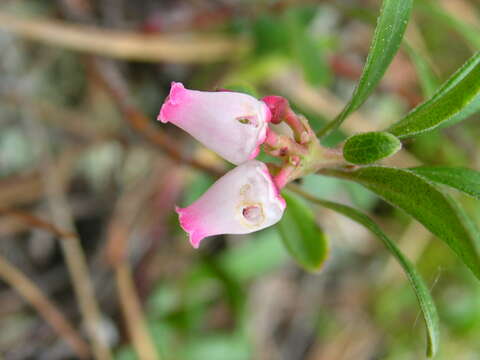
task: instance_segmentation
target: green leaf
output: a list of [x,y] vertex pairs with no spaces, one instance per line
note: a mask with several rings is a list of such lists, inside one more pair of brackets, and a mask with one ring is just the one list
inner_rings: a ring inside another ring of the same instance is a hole
[[442,125],[451,125],[466,118],[480,110],[480,51],[473,56],[448,80],[438,90],[433,97],[416,107],[401,120],[390,127],[388,131],[400,138],[410,137],[436,128]]
[[218,332],[205,332],[189,338],[182,345],[176,352],[176,359],[193,360],[223,360],[227,358],[230,360],[243,360],[248,359],[251,357],[248,339],[239,332],[224,333]]
[[309,6],[307,7],[293,7],[287,10],[283,17],[286,28],[289,35],[289,45],[292,58],[297,62],[303,72],[304,77],[312,86],[325,85],[331,80],[331,71],[324,54],[323,49],[313,36],[309,30],[310,23],[315,14],[316,9]]
[[304,192],[298,188],[294,187],[295,191],[302,194],[307,199],[317,204],[337,212],[364,226],[380,239],[403,268],[414,291],[420,306],[425,322],[427,329],[427,356],[432,357],[436,354],[439,344],[439,323],[437,311],[434,302],[424,281],[411,262],[407,259],[396,245],[371,218],[354,208],[341,204],[321,199],[316,198]]
[[255,45],[255,50],[258,55],[268,55],[272,53],[288,53],[288,37],[289,35],[284,20],[277,16],[263,15],[258,17],[252,27]]
[[323,49],[317,44],[308,32],[304,31],[300,35],[293,43],[295,44],[294,49],[294,53],[303,71],[305,79],[311,84],[315,86],[327,84],[330,80],[331,76],[329,67],[323,53]]
[[369,132],[355,135],[348,138],[343,148],[343,154],[345,159],[349,162],[355,164],[369,164],[394,154],[401,149],[401,141],[394,136],[386,132]]
[[419,80],[420,85],[422,89],[423,95],[427,98],[431,97],[439,87],[439,82],[437,77],[426,57],[422,55],[422,53],[411,46],[405,41],[403,44],[406,51],[412,61],[417,73]]
[[277,269],[284,265],[289,260],[289,255],[283,245],[278,232],[273,228],[269,228],[251,235],[254,237],[253,241],[246,241],[239,245],[228,249],[222,254],[221,263],[225,268],[237,281],[246,282],[261,276]]
[[431,181],[449,186],[472,196],[480,200],[480,172],[469,168],[448,166],[423,166],[421,167],[411,168],[410,170],[419,175]]
[[467,265],[480,280],[480,235],[474,224],[466,216],[463,211],[450,197],[443,193],[422,177],[409,170],[375,166],[370,166],[353,171],[346,171],[331,169],[322,170],[322,174],[348,179],[361,184],[392,204],[402,209],[421,223],[431,232],[446,243],[458,256],[463,263]]
[[384,0],[382,6],[373,38],[370,50],[360,79],[350,101],[343,110],[337,117],[318,133],[318,136],[322,137],[327,135],[341,125],[348,115],[359,108],[365,101],[380,81],[398,50],[402,40],[411,12],[413,0]]
[[284,192],[283,195],[287,203],[287,207],[282,219],[278,224],[278,228],[285,247],[296,261],[304,268],[309,271],[316,271],[320,269],[327,257],[328,253],[328,243],[325,235],[315,221],[314,215],[311,209],[300,199],[292,193]]
[[477,26],[472,25],[466,22],[451,15],[446,11],[439,5],[438,1],[426,1],[418,1],[416,5],[422,11],[430,16],[434,17],[444,24],[451,27],[455,31],[459,34],[463,36],[467,43],[474,49],[480,49],[480,38],[479,34],[480,28]]

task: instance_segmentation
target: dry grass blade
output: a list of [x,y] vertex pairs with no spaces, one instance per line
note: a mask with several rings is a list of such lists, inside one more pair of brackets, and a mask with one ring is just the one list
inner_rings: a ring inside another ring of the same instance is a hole
[[43,293],[40,289],[21,272],[0,255],[0,277],[13,288],[28,302],[35,308],[38,312],[51,326],[72,348],[79,358],[86,359],[90,354],[89,346],[82,338],[75,329],[57,308]]
[[[53,225],[58,228],[64,229],[74,236],[62,237],[60,243],[71,278],[81,313],[85,323],[87,333],[92,345],[92,353],[97,360],[108,360],[112,358],[108,343],[102,331],[103,319],[95,295],[93,284],[90,277],[87,260],[74,226],[74,221],[65,192],[65,183],[61,164],[55,164],[48,148],[48,139],[45,127],[32,120],[28,120],[26,129],[33,140],[33,146],[43,157],[43,166],[41,166],[41,176]],[[73,150],[68,157],[70,161],[64,160],[68,163],[78,156],[79,151]]]
[[[79,240],[77,236],[66,238],[62,238],[61,244],[70,273],[82,314],[84,318],[87,330],[92,343],[96,359],[103,360],[107,360],[112,358],[108,345],[104,343],[101,332],[102,317],[96,300],[93,285],[89,273],[87,261]],[[72,216],[68,208],[67,201],[63,192],[57,181],[56,170],[54,166],[49,166],[45,168],[44,178],[50,209],[52,213],[53,222],[58,226],[64,228],[73,233],[75,232]]]
[[31,173],[20,176],[17,175],[0,179],[0,203],[4,207],[19,206],[30,203],[37,200],[41,197],[42,189],[42,184],[37,171],[32,171]]
[[25,212],[17,210],[12,209],[0,208],[0,215],[10,216],[18,219],[33,227],[40,228],[50,232],[55,235],[62,238],[68,238],[75,237],[75,234],[64,231],[58,228],[54,225],[45,221],[40,218]]
[[128,239],[137,216],[145,206],[157,182],[163,171],[163,166],[157,169],[140,181],[122,196],[119,200],[112,218],[109,225],[108,240],[105,250],[105,256],[113,268],[115,273],[117,289],[121,306],[132,342],[139,359],[144,360],[159,360],[160,356],[156,348],[148,329],[134,282],[131,268],[128,257]]
[[133,343],[140,360],[159,360],[160,358],[149,333],[147,325],[144,318],[140,303],[136,294],[135,286],[133,280],[131,269],[128,263],[124,262],[115,266],[115,273],[119,296],[119,299],[128,325],[128,329],[132,337]]
[[21,19],[0,11],[0,28],[27,39],[73,50],[120,59],[151,62],[192,63],[208,63],[233,58],[248,49],[248,44],[241,39],[236,39],[215,35],[216,36],[186,34],[164,35],[146,35],[123,31],[106,30],[90,26],[77,25],[51,20]]

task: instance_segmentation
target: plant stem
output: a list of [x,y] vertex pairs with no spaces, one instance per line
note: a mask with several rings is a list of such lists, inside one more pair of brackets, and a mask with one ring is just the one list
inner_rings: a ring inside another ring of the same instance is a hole
[[74,224],[74,220],[68,205],[68,201],[64,192],[64,187],[59,169],[54,163],[48,147],[48,136],[45,129],[34,120],[28,119],[26,123],[27,129],[34,141],[34,146],[38,154],[43,159],[44,164],[41,168],[41,174],[47,199],[47,203],[52,217],[52,225],[67,232],[73,236],[61,237],[60,243],[71,278],[80,310],[85,323],[86,331],[91,343],[94,357],[98,360],[109,360],[113,358],[102,332],[102,317],[97,303],[93,284],[90,277],[86,257],[81,246]]
[[39,288],[21,272],[0,255],[0,277],[21,295],[26,301],[32,305],[45,320],[72,348],[79,358],[83,359],[87,359],[90,354],[89,346],[71,324],[57,308]]
[[200,35],[183,36],[179,34],[164,35],[148,35],[125,31],[100,29],[92,26],[81,25],[47,19],[22,19],[1,11],[0,16],[0,28],[22,37],[42,43],[77,51],[120,59],[150,62],[195,63],[209,63],[227,59],[232,59],[248,50],[250,46],[245,40],[222,36]]
[[144,360],[160,360],[160,357],[155,347],[150,334],[148,331],[148,327],[143,315],[140,303],[136,292],[131,269],[128,262],[124,261],[115,265],[115,274],[119,297],[122,307],[130,336],[139,359]]

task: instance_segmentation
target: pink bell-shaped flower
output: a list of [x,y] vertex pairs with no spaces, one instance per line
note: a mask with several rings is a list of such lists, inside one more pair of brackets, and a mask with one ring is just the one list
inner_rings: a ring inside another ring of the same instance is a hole
[[276,223],[281,219],[286,205],[277,188],[265,164],[256,160],[250,160],[238,166],[227,173],[218,180],[196,201],[187,208],[176,208],[182,228],[189,234],[190,242],[197,249],[201,240],[208,236],[223,234],[245,234],[260,230]]
[[207,92],[185,89],[181,83],[172,82],[169,95],[161,108],[158,120],[164,123],[170,122],[183,129],[207,147],[214,151],[227,160],[234,164],[240,164],[257,156],[261,144],[265,141],[267,128],[271,117],[269,109],[264,102],[260,101],[249,95],[241,93],[225,91],[213,92]]

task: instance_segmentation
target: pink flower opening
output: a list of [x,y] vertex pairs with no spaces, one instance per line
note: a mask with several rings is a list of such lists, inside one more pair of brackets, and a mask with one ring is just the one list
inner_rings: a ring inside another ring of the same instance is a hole
[[179,221],[182,228],[188,233],[190,242],[195,249],[199,247],[200,241],[207,236],[208,232],[202,228],[201,219],[192,212],[187,211],[188,208],[183,209],[177,206],[175,210],[179,216]]
[[245,234],[257,231],[275,224],[281,219],[286,205],[277,188],[265,164],[255,160],[250,160],[238,166],[227,173],[213,184],[199,199],[189,206],[184,208],[176,208],[179,218],[181,227],[189,234],[189,240],[193,247],[197,248],[205,237],[222,234]]

